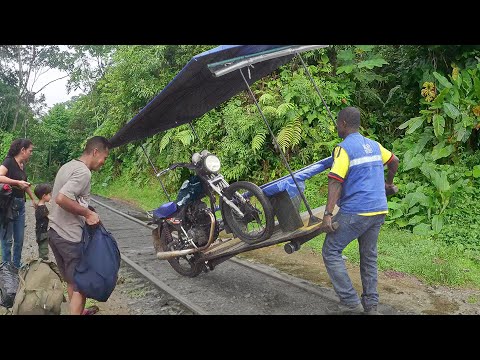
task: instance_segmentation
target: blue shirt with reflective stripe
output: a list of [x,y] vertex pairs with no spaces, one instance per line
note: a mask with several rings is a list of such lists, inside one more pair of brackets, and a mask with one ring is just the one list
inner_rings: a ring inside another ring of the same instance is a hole
[[349,159],[349,168],[343,184],[341,197],[337,203],[343,213],[353,214],[382,211],[388,210],[387,201],[385,192],[384,167],[382,160],[381,152],[377,142],[371,140],[358,133],[349,134],[339,145],[347,152]]

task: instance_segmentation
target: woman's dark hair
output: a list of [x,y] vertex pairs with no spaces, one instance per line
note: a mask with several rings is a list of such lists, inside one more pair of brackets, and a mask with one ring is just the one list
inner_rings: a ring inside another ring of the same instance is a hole
[[32,141],[28,139],[21,138],[13,141],[10,146],[7,156],[13,157],[19,154],[22,148],[28,149],[33,143]]

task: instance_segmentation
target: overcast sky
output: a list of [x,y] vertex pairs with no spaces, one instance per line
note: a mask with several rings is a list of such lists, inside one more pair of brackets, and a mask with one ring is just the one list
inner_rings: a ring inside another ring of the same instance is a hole
[[[81,91],[73,91],[68,94],[67,93],[66,85],[68,80],[68,77],[61,79],[54,82],[45,87],[40,93],[44,94],[46,99],[45,99],[48,107],[47,111],[56,104],[64,102],[68,100],[73,96],[81,93]],[[41,76],[37,81],[33,90],[39,89],[45,84],[57,78],[64,76],[66,74],[56,69],[51,69],[46,73]]]

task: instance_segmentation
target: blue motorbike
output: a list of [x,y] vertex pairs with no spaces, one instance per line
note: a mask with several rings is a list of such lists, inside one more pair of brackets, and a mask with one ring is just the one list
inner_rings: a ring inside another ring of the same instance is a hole
[[[153,232],[153,240],[158,259],[166,259],[177,272],[185,276],[193,277],[209,268],[209,262],[200,260],[204,251],[210,248],[216,241],[222,231],[226,234],[230,234],[248,244],[258,243],[270,238],[274,229],[274,215],[271,203],[260,188],[251,182],[239,181],[229,185],[220,173],[220,161],[218,157],[205,150],[200,153],[193,154],[191,163],[174,163],[168,168],[158,173],[159,176],[177,168],[187,168],[195,173],[181,185],[176,201],[167,202],[153,211],[154,223],[159,226]],[[208,199],[209,205],[204,201]]]

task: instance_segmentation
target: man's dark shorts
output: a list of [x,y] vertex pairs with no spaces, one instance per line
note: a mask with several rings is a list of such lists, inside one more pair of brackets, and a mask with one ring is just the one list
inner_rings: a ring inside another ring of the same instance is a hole
[[77,291],[74,281],[74,274],[76,266],[80,260],[82,252],[82,242],[72,242],[61,237],[54,229],[50,228],[48,231],[49,239],[49,243],[55,258],[58,267],[64,280],[69,284],[73,285],[74,291]]

